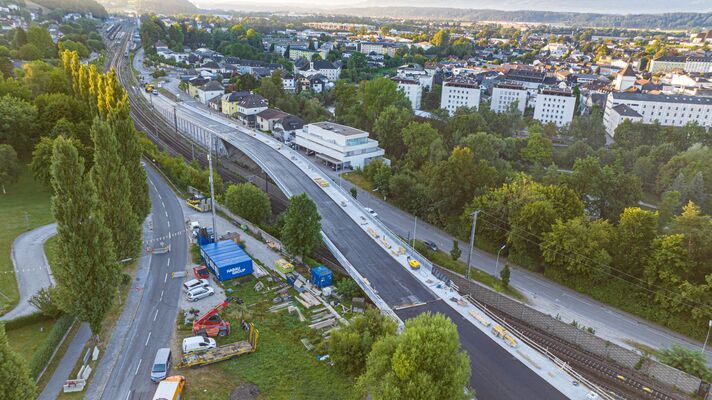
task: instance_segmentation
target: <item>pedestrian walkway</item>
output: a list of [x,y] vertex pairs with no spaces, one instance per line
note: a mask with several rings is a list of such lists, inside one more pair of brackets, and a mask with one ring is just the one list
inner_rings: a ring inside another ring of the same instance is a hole
[[77,333],[72,340],[51,378],[38,398],[38,400],[54,400],[58,397],[62,390],[65,382],[70,376],[79,359],[82,355],[85,346],[91,335],[91,331],[88,324],[82,323]]

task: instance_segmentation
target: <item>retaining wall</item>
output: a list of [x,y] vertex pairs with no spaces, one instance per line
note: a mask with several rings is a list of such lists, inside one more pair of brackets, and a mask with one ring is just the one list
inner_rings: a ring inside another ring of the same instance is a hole
[[[486,305],[527,323],[553,336],[575,345],[602,358],[610,360],[626,368],[634,369],[642,356],[636,352],[617,345],[532,308],[518,301],[496,292],[476,282],[467,281],[463,276],[433,265],[434,269],[454,282],[462,293],[471,295],[474,299]],[[698,378],[654,360],[646,359],[640,368],[640,372],[648,375],[662,383],[677,388],[686,393],[695,393],[699,388],[702,381]]]

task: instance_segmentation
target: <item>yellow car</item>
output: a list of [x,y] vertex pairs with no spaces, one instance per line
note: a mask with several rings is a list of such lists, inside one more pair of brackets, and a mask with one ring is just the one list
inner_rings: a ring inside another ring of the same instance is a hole
[[420,267],[420,262],[416,260],[409,257],[408,258],[408,263],[411,268],[415,270],[419,269]]

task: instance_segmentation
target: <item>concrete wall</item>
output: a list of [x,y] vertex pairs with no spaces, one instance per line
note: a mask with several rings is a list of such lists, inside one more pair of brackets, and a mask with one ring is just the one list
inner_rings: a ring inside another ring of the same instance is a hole
[[[553,336],[575,345],[602,358],[610,360],[624,367],[633,369],[641,358],[640,354],[600,338],[534,309],[518,301],[496,292],[476,282],[467,282],[463,276],[441,268],[433,266],[433,272],[438,273],[452,280],[459,288],[461,293],[470,295],[476,300],[486,305],[527,323]],[[675,387],[686,393],[693,393],[697,391],[701,383],[700,379],[654,360],[647,359],[639,370],[664,384]]]

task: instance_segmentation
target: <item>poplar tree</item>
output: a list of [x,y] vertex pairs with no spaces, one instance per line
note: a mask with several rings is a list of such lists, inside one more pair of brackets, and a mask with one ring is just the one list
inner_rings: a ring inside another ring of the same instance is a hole
[[108,123],[96,118],[91,129],[91,134],[94,145],[94,164],[91,171],[91,179],[98,201],[98,207],[105,225],[111,233],[115,254],[118,259],[131,258],[138,254],[140,247],[141,230],[139,221],[135,214],[131,201],[131,194],[132,188],[128,176],[127,170],[118,152],[118,144],[116,136]]
[[36,387],[30,376],[29,370],[23,361],[9,346],[4,324],[0,323],[0,382],[5,383],[0,391],[0,400],[31,399],[35,398]]
[[84,164],[76,149],[67,138],[59,136],[54,143],[51,172],[52,177],[51,181],[54,192],[51,203],[52,214],[57,222],[58,252],[57,267],[52,270],[57,283],[57,298],[60,308],[81,320],[89,323],[93,333],[98,334],[101,328],[101,324],[113,303],[118,284],[119,273],[113,249],[111,233],[103,224],[103,220],[91,182],[84,172]]
[[320,217],[315,204],[306,194],[303,193],[290,198],[288,206],[284,216],[285,223],[282,229],[282,241],[287,251],[295,255],[303,257],[311,253],[321,242],[321,237],[320,233],[321,229]]
[[119,108],[110,115],[110,123],[115,134],[118,147],[118,153],[122,160],[121,164],[123,165],[127,173],[129,182],[131,189],[128,193],[130,200],[132,209],[139,223],[150,213],[150,205],[149,190],[146,172],[141,164],[142,149],[139,140],[139,134],[134,127],[133,122],[129,117],[128,108],[128,99],[121,102]]

